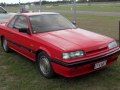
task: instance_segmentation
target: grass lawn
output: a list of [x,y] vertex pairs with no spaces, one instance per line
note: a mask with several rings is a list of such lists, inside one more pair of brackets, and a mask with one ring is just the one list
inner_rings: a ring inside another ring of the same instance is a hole
[[[118,61],[109,67],[93,73],[87,75],[74,78],[70,79],[68,79],[58,75],[55,78],[51,79],[47,79],[41,76],[35,66],[35,64],[24,57],[14,52],[10,53],[7,53],[3,52],[2,48],[0,46],[0,90],[120,90],[120,59],[119,57]],[[78,27],[85,28],[83,29],[88,29],[91,31],[97,32],[102,34],[107,35],[116,39],[117,41],[118,39],[118,22],[120,17],[111,17],[95,16],[81,15],[77,17],[77,21]],[[63,15],[65,16],[71,20],[72,20],[72,17],[69,15]]]
[[[96,11],[101,12],[99,11],[106,12],[120,12],[120,3],[116,4],[112,3],[114,4],[101,4],[103,5],[99,4],[101,5],[97,4],[92,4],[91,2],[91,5],[86,5],[88,4],[82,5],[83,4],[78,4],[76,8],[78,11]],[[64,5],[56,6],[46,7],[46,9],[43,5],[43,11],[44,9],[49,10],[71,10],[71,6],[73,9],[73,5],[71,5],[67,4],[69,5]]]
[[[77,9],[79,11],[93,11],[102,12],[100,11],[105,12],[120,12],[120,3],[107,3],[103,4],[105,3],[100,4],[98,3],[99,4],[91,3],[91,5],[83,4],[77,4],[76,10]],[[69,10],[70,11],[72,6],[73,9],[73,5],[69,4],[66,5],[52,6],[53,5],[49,6],[42,5],[42,11],[47,10]],[[19,6],[15,7],[17,6],[14,7],[14,6],[10,7],[6,7],[7,11],[12,12],[18,12],[19,8]],[[37,6],[30,6],[30,10],[33,11],[39,11],[40,7],[41,6],[35,5]]]

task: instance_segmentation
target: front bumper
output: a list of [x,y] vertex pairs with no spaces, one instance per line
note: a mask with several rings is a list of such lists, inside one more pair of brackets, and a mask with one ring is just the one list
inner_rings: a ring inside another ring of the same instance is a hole
[[[52,60],[52,65],[55,72],[66,77],[73,77],[78,76],[92,72],[98,70],[98,69],[94,69],[94,67],[95,63],[100,62],[106,60],[107,60],[107,61],[106,65],[102,67],[102,68],[105,67],[111,64],[115,61],[116,61],[118,57],[120,54],[120,49],[118,49],[112,52],[101,56],[86,60],[72,63],[66,63],[59,60]],[[101,69],[100,67],[99,70],[100,69]]]

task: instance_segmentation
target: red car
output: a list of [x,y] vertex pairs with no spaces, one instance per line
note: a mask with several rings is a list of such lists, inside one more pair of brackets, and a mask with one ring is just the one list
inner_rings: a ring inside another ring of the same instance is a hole
[[49,78],[53,77],[54,73],[56,73],[66,77],[73,77],[78,76],[92,72],[98,70],[107,66],[111,64],[115,61],[116,61],[120,53],[120,49],[117,44],[115,40],[106,36],[101,35],[93,32],[88,31],[83,29],[77,28],[69,21],[58,13],[46,12],[41,12],[39,13],[24,13],[15,15],[7,24],[1,24],[0,27],[0,33],[1,43],[5,52],[9,52],[10,50],[11,49],[19,53],[33,61],[36,62],[41,74],[47,78]]

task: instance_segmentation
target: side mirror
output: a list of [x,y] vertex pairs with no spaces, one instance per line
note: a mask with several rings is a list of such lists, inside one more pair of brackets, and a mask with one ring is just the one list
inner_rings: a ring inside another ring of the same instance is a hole
[[71,23],[76,26],[76,22],[74,21]]
[[30,32],[29,28],[19,28],[19,32],[21,32],[25,33],[30,34]]

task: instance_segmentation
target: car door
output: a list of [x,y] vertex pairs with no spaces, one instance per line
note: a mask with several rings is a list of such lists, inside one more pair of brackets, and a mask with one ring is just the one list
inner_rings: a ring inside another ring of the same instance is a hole
[[10,46],[11,48],[25,56],[31,59],[32,61],[35,57],[34,51],[32,46],[33,40],[32,39],[32,35],[29,34],[24,32],[19,32],[19,28],[20,29],[24,28],[30,30],[29,27],[27,17],[25,16],[19,15],[21,16],[17,16],[16,15],[15,20],[13,20],[9,25],[8,23],[8,27],[11,27],[10,32],[9,38]]

